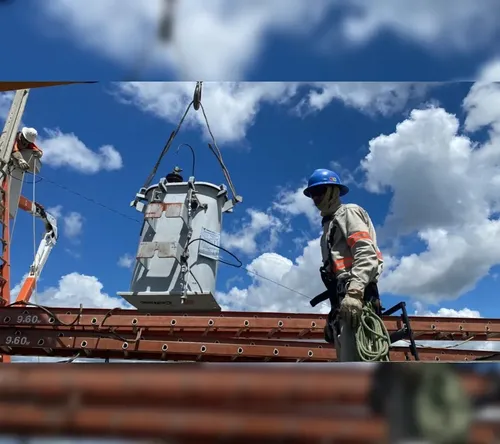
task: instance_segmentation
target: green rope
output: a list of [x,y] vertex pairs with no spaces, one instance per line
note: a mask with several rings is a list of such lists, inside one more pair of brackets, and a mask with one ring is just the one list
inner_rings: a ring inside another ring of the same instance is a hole
[[415,412],[417,425],[424,437],[434,443],[441,444],[455,444],[467,442],[468,431],[472,418],[472,412],[469,399],[459,377],[451,366],[443,363],[429,363],[420,366],[421,376],[421,381],[415,400]]
[[366,304],[363,308],[361,315],[360,324],[356,332],[356,346],[360,359],[365,362],[390,361],[389,352],[391,342],[389,333],[382,319],[376,313],[372,304]]

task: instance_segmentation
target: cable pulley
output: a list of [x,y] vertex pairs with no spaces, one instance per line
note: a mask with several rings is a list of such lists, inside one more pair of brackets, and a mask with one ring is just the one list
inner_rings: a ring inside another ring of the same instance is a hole
[[204,82],[199,81],[196,83],[195,90],[193,96],[193,106],[196,111],[198,111],[201,105],[202,87],[202,83]]

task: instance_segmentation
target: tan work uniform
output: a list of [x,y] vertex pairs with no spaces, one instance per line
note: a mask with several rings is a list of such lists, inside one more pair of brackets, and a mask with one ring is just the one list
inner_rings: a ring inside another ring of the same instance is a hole
[[[363,292],[369,283],[377,283],[383,269],[383,258],[376,241],[376,233],[372,222],[366,211],[356,204],[342,204],[336,211],[331,220],[326,221],[323,226],[323,234],[320,240],[323,262],[327,262],[331,258],[331,268],[327,271],[333,273],[336,277],[340,287],[357,289]],[[342,362],[359,360],[356,346],[355,333],[350,326],[339,320],[339,331],[334,335],[337,354],[337,359]],[[331,245],[327,245],[330,239]]]

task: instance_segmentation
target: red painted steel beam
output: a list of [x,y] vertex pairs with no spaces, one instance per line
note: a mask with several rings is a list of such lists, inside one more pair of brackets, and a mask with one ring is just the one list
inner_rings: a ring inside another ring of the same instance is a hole
[[[320,417],[299,412],[286,414],[252,413],[245,412],[243,404],[240,410],[218,411],[154,407],[144,408],[118,406],[106,407],[93,406],[89,407],[66,403],[54,407],[41,402],[37,403],[2,403],[0,405],[0,427],[3,433],[21,436],[65,436],[72,437],[158,439],[198,439],[204,441],[208,439],[225,439],[239,442],[240,438],[257,440],[268,439],[282,440],[288,438],[304,443],[322,442],[326,439],[333,439],[337,442],[348,442],[367,443],[382,442],[387,434],[387,424],[378,418],[341,415]],[[499,425],[495,423],[477,423],[471,430],[469,443],[495,442],[499,434]]]
[[[31,307],[0,307],[0,327],[22,325],[51,326],[58,324],[57,319],[65,325],[78,321],[79,326],[115,328],[117,332],[125,332],[135,328],[142,327],[152,335],[156,332],[163,335],[167,328],[173,334],[181,331],[189,335],[200,334],[227,337],[232,335],[262,337],[268,337],[323,339],[324,315],[302,314],[241,312],[225,312],[221,314],[200,315],[196,314],[156,314],[150,315],[133,310],[116,310],[112,311],[103,309],[51,308],[46,311]],[[500,319],[470,318],[411,317],[411,325],[417,339],[456,340],[472,339],[477,340],[496,339],[500,337]],[[387,317],[383,318],[390,333],[397,330],[402,326],[398,317]]]
[[[20,364],[0,367],[0,388],[2,395],[0,406],[0,426],[3,433],[21,436],[63,436],[158,439],[175,438],[192,441],[196,439],[211,443],[221,438],[247,443],[250,439],[260,442],[267,440],[288,437],[292,442],[313,443],[332,438],[337,442],[383,442],[388,428],[383,420],[366,415],[367,392],[370,388],[372,372],[371,368],[355,369],[340,365],[331,367],[292,366],[198,365],[173,366],[81,365],[73,366]],[[494,442],[500,431],[500,423],[477,423],[472,429],[470,443]],[[482,394],[488,390],[489,379],[481,375],[462,374],[461,378],[469,394]],[[260,402],[261,410],[247,408],[250,400]],[[346,400],[360,407],[358,411],[346,408]],[[332,414],[331,407],[336,405],[343,409]],[[313,409],[307,403],[315,405],[320,409]],[[267,409],[264,404],[273,406]]]
[[[336,360],[334,347],[317,344],[317,348],[279,346],[276,342],[271,342],[267,345],[248,345],[205,342],[181,342],[167,337],[163,340],[140,340],[136,342],[132,339],[124,338],[110,338],[104,336],[114,336],[109,332],[95,332],[75,331],[68,333],[72,336],[60,336],[65,334],[56,330],[14,329],[0,329],[0,348],[6,355],[41,355],[43,351],[48,356],[65,356],[78,354],[82,357],[120,359],[148,359],[168,361],[180,361],[191,360],[203,362],[210,361],[278,361],[295,362],[299,361],[320,362],[331,362]],[[492,355],[491,351],[421,348],[419,352],[421,361],[440,361],[444,362],[471,361],[481,357],[487,357]],[[391,360],[396,361],[408,361],[408,348],[402,348],[391,351]]]
[[[216,397],[227,400],[235,399],[274,401],[332,403],[348,401],[359,403],[365,402],[372,383],[373,366],[325,365],[256,365],[234,364],[225,365],[211,364],[184,364],[164,366],[154,365],[105,365],[97,364],[62,366],[55,364],[40,365],[36,364],[19,364],[0,367],[0,391],[4,400],[13,397],[24,398],[28,396],[42,397],[46,399],[67,399],[67,395],[73,391],[100,403],[106,402],[121,403],[139,397],[149,403],[177,402],[183,399],[195,404],[201,399],[212,400]],[[458,373],[468,393],[475,396],[486,393],[494,381],[490,376],[473,373]],[[418,364],[395,364],[401,368]]]
[[54,82],[32,81],[27,81],[25,82],[0,82],[0,91],[4,92],[7,91],[12,91],[22,89],[33,89],[42,87],[59,86],[72,84],[76,84],[97,83],[96,81],[85,81],[81,82],[69,81]]

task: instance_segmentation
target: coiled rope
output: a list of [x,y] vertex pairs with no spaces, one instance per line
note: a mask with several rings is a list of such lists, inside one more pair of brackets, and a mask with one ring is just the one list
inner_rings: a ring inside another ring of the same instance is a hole
[[364,305],[361,315],[360,324],[356,332],[356,343],[357,351],[361,361],[370,362],[390,361],[389,353],[391,342],[389,333],[382,319],[376,313],[372,303]]

